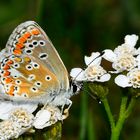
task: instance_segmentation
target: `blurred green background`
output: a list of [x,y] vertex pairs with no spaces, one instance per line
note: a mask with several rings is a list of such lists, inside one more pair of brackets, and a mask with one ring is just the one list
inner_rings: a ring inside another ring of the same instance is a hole
[[[9,36],[15,27],[22,22],[29,20],[35,20],[43,28],[50,38],[58,51],[68,70],[74,67],[84,67],[84,63],[83,59],[84,55],[90,55],[91,52],[96,51],[101,51],[106,48],[110,48],[114,49],[118,45],[123,43],[123,39],[126,34],[130,34],[134,33],[140,36],[140,7],[139,9],[140,1],[138,0],[96,0],[30,0],[0,0],[0,47],[4,48]],[[62,140],[108,140],[110,136],[110,130],[107,117],[102,104],[100,104],[95,100],[93,100],[87,93],[81,93],[73,97],[72,98],[73,104],[70,110],[70,114],[68,118],[64,121],[63,126]],[[136,107],[133,112],[125,124],[121,136],[120,140],[140,140],[140,134],[139,132],[140,128],[140,101],[137,101]],[[120,98],[121,94],[114,84],[110,84],[110,92],[109,99],[112,109],[114,113],[114,117],[117,117],[120,102]],[[139,46],[139,40],[138,43]]]

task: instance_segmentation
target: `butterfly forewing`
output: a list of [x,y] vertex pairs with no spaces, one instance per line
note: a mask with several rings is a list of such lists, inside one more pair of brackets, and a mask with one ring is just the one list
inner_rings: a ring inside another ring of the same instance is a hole
[[53,46],[53,45],[47,36],[44,32],[36,23],[32,21],[28,21],[19,25],[13,32],[10,37],[7,43],[6,47],[6,51],[8,55],[2,60],[1,65],[1,82],[3,85],[6,93],[11,96],[27,97],[29,98],[43,96],[41,95],[52,93],[59,94],[59,91],[62,89],[66,91],[68,90],[69,84],[67,73],[67,71],[57,52]]

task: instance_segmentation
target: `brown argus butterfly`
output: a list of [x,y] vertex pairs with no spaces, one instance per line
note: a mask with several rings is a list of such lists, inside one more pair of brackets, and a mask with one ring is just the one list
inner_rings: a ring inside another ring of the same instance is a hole
[[77,87],[74,82],[70,85],[67,71],[63,63],[53,45],[45,33],[38,24],[33,21],[28,21],[21,24],[14,30],[9,39],[6,45],[6,48],[1,51],[0,56],[1,56],[0,61],[0,77],[1,99],[11,100],[15,102],[31,103],[44,104],[46,105],[61,106],[63,107],[66,104],[70,106],[72,103],[69,98],[77,91]]

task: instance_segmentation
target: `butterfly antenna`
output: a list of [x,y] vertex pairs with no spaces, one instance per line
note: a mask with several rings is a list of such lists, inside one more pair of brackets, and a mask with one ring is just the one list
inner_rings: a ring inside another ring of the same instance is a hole
[[[95,60],[104,54],[103,50],[100,55],[94,59],[88,64],[86,65],[88,66]],[[81,70],[74,79],[75,82],[76,80],[76,79],[82,72],[82,70]]]
[[91,92],[85,91],[91,98],[95,100],[100,104],[102,103],[102,102],[98,96],[95,96],[90,93]]
[[97,98],[89,92],[87,90],[86,92],[92,99],[97,100]]

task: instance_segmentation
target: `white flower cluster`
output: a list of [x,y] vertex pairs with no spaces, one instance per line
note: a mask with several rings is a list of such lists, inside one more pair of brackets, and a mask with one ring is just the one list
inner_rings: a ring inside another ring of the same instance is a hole
[[[35,114],[35,117],[32,113],[36,110],[37,106],[36,104],[23,104],[23,105],[16,103],[14,104],[12,101],[10,104],[10,101],[1,101],[0,108],[0,119],[4,120],[0,122],[0,140],[6,140],[10,139],[17,138],[22,134],[25,132],[29,131],[31,128],[42,129],[46,127],[50,126],[55,123],[59,120],[64,120],[67,116],[63,114],[62,113],[58,107],[50,106],[46,106],[44,107]],[[9,110],[4,110],[7,108]],[[1,108],[2,107],[4,108]]]
[[[70,74],[74,80],[79,81],[104,82],[108,81],[113,73],[118,74],[115,79],[115,83],[119,86],[124,88],[127,87],[140,88],[140,46],[137,50],[135,47],[136,44],[138,39],[138,36],[133,34],[134,35],[126,35],[124,39],[124,43],[120,45],[112,51],[113,50],[108,49],[104,50],[104,54],[102,55],[101,56],[99,52],[93,53],[92,53],[90,57],[85,57],[85,62],[87,66],[88,67],[84,70],[83,70],[80,68],[76,68],[72,69]],[[112,63],[112,68],[115,70],[107,72],[104,68],[100,66],[102,58],[103,58]]]
[[109,80],[111,76],[101,65],[102,56],[101,56],[99,52],[95,52],[97,53],[92,53],[90,57],[85,56],[85,63],[87,66],[88,67],[84,70],[83,70],[80,68],[73,68],[70,73],[70,74],[73,79],[73,80],[78,81],[88,81],[95,82],[93,81],[100,82],[105,82]]
[[[119,86],[124,88],[127,87],[140,88],[140,48],[136,49],[135,46],[137,42],[138,38],[138,36],[134,35],[127,35],[126,37],[125,35],[124,43],[116,48],[115,49],[114,51],[107,49],[103,51],[105,53],[101,54],[98,52],[92,53],[90,57],[85,56],[85,63],[87,66],[84,70],[80,68],[73,68],[70,73],[70,75],[74,81],[80,82],[84,81],[91,82],[106,82],[110,80],[111,76],[111,74],[118,74],[115,79],[115,83]],[[0,140],[6,140],[14,138],[16,138],[23,133],[27,131],[31,128],[42,129],[46,127],[50,126],[60,120],[64,120],[68,115],[68,109],[62,110],[55,106],[45,106],[35,114],[35,112],[33,116],[33,112],[38,108],[38,104],[24,103],[20,103],[0,100],[0,119],[4,121],[0,121]],[[112,67],[115,71],[106,71],[103,66],[101,66],[102,59],[106,59],[108,61],[112,63]]]

